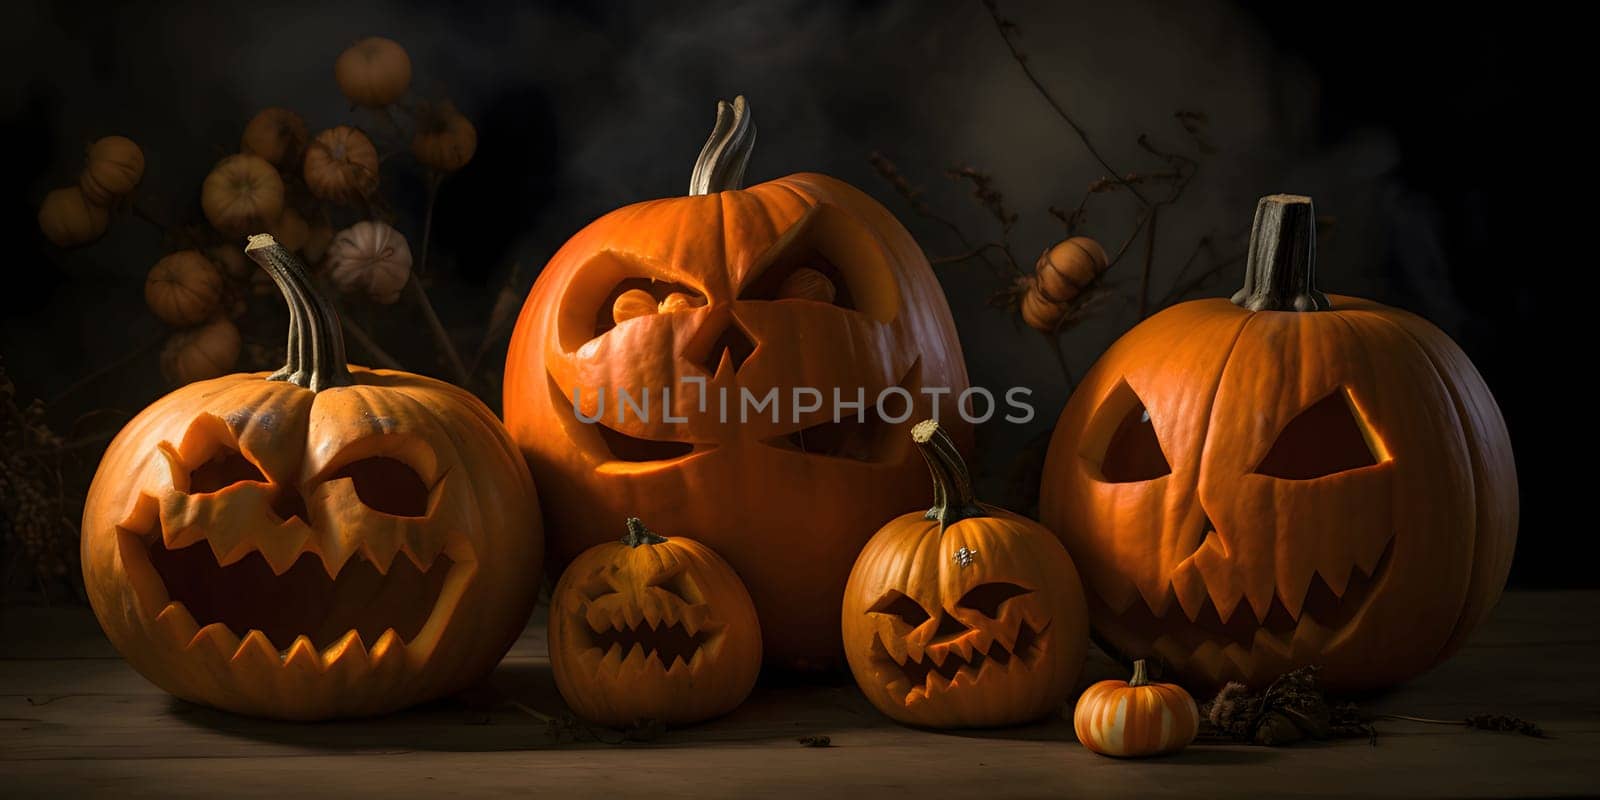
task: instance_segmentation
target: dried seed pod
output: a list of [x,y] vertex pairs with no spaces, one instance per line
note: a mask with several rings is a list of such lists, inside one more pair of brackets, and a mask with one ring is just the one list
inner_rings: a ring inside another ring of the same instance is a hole
[[631,289],[622,293],[613,304],[612,315],[614,323],[620,324],[626,320],[657,313],[659,304],[649,292],[639,289]]
[[1079,236],[1067,239],[1046,250],[1036,262],[1037,285],[1045,299],[1062,304],[1073,302],[1107,267],[1108,263],[1105,251],[1098,242],[1088,237]]
[[805,299],[832,304],[838,292],[832,280],[818,270],[802,267],[787,276],[776,291],[779,299]]

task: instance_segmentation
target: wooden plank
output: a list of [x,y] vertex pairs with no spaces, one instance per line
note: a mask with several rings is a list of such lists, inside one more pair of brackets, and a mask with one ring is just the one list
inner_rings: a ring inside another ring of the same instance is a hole
[[[0,660],[0,763],[8,786],[26,794],[92,790],[168,796],[215,795],[218,791],[317,792],[542,790],[578,797],[605,794],[784,796],[827,792],[1039,796],[1085,793],[1112,796],[1369,793],[1397,796],[1494,796],[1593,792],[1600,776],[1600,634],[1591,623],[1600,613],[1600,593],[1510,594],[1482,633],[1455,659],[1409,685],[1365,702],[1374,711],[1456,718],[1482,710],[1534,718],[1558,738],[1546,740],[1409,723],[1384,723],[1377,747],[1358,741],[1286,749],[1210,746],[1151,762],[1121,762],[1094,756],[1077,745],[1065,719],[1011,730],[950,734],[908,730],[880,717],[845,678],[830,685],[762,686],[741,709],[721,720],[624,746],[551,737],[543,722],[510,708],[506,698],[553,715],[563,710],[545,659],[541,612],[485,687],[471,695],[375,720],[300,725],[248,719],[197,707],[167,697],[117,660],[85,609],[7,609],[0,613],[7,645]],[[1084,680],[1112,675],[1120,669],[1096,651]],[[820,733],[833,737],[833,749],[802,748],[794,737]]]

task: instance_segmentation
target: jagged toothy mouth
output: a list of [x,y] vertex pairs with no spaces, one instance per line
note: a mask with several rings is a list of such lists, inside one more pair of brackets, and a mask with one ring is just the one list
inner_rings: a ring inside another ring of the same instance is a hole
[[651,607],[646,611],[618,605],[606,608],[590,603],[574,626],[582,637],[583,655],[591,667],[604,672],[614,672],[625,667],[634,671],[646,667],[671,674],[686,668],[692,668],[720,646],[725,625],[709,620],[705,605]]
[[1353,565],[1342,591],[1330,585],[1320,573],[1312,574],[1303,601],[1293,610],[1276,591],[1265,614],[1261,616],[1248,600],[1242,598],[1224,620],[1209,592],[1192,614],[1171,596],[1163,614],[1158,614],[1138,595],[1121,614],[1114,614],[1091,592],[1091,602],[1109,615],[1118,630],[1139,640],[1152,642],[1151,650],[1167,663],[1180,669],[1192,662],[1220,678],[1229,661],[1243,674],[1254,657],[1267,652],[1289,659],[1296,651],[1313,652],[1336,642],[1366,608],[1375,587],[1386,577],[1394,545],[1391,537],[1369,571]]
[[884,644],[880,634],[873,636],[871,658],[880,668],[880,673],[897,676],[889,681],[888,688],[904,694],[904,703],[909,704],[937,695],[955,684],[973,684],[983,681],[989,673],[1010,671],[1020,664],[1026,667],[1034,667],[1043,653],[1042,637],[1049,623],[1037,629],[1024,620],[1010,645],[995,636],[984,648],[981,641],[988,637],[976,632],[946,643],[930,644],[917,653],[907,649],[903,657],[895,655]]
[[465,537],[452,535],[434,552],[417,553],[407,542],[390,549],[364,542],[340,557],[317,549],[317,536],[308,536],[296,553],[275,545],[264,550],[247,539],[226,553],[216,553],[210,541],[187,530],[181,538],[150,531],[141,533],[118,529],[120,553],[142,610],[169,632],[178,648],[187,651],[205,643],[236,661],[253,657],[274,664],[311,658],[324,670],[339,662],[365,661],[374,666],[406,650],[421,658],[430,653],[477,568]]

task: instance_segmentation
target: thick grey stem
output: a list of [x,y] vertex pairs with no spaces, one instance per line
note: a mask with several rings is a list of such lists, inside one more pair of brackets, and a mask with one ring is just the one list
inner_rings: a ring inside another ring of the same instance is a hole
[[348,370],[340,321],[333,307],[316,292],[306,267],[269,234],[258,234],[250,237],[244,253],[269,273],[285,297],[291,315],[286,365],[267,379],[290,382],[314,392],[336,386],[352,385],[354,381]]
[[1264,197],[1259,201],[1252,230],[1244,286],[1232,298],[1233,303],[1253,311],[1310,311],[1325,310],[1331,307],[1329,300],[1315,285],[1315,213],[1311,198],[1298,195],[1277,194]]
[[689,195],[703,195],[742,188],[746,166],[754,146],[756,131],[745,99],[742,95],[736,97],[731,105],[726,101],[718,100],[716,121],[713,131],[700,152],[691,177]]

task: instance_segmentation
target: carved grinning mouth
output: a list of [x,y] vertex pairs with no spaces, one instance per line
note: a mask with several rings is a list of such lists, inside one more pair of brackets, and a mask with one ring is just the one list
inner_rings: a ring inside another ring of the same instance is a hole
[[649,616],[633,607],[611,606],[609,612],[591,602],[574,626],[583,636],[583,653],[591,667],[609,672],[625,668],[635,670],[647,667],[670,674],[695,666],[709,653],[720,647],[724,625],[707,619],[706,607],[702,605],[679,606],[675,604],[651,605]]
[[1043,654],[1042,636],[1049,623],[1037,630],[1025,620],[1020,623],[1015,639],[1009,645],[999,637],[993,638],[986,647],[981,647],[985,634],[973,632],[952,641],[931,643],[919,653],[908,649],[903,658],[896,656],[884,645],[880,634],[874,635],[870,656],[881,672],[900,677],[889,682],[889,688],[903,692],[905,703],[909,705],[941,693],[953,685],[979,684],[991,672],[1012,670],[1018,663],[1032,668]]
[[[1335,590],[1321,574],[1313,574],[1297,614],[1277,590],[1265,614],[1259,616],[1249,601],[1241,598],[1227,618],[1223,618],[1209,593],[1192,615],[1172,596],[1164,613],[1158,615],[1137,595],[1127,610],[1115,616],[1116,626],[1152,644],[1155,654],[1179,669],[1191,663],[1218,678],[1229,660],[1242,670],[1255,653],[1273,653],[1288,659],[1297,651],[1320,649],[1333,643],[1365,609],[1374,589],[1385,578],[1393,549],[1392,537],[1369,571],[1353,565],[1342,591]],[[1103,603],[1091,593],[1092,602],[1104,608]]]
[[[251,659],[283,664],[310,657],[321,669],[360,662],[375,669],[387,662],[402,663],[404,650],[420,658],[428,656],[476,569],[466,538],[453,534],[433,553],[417,553],[408,542],[389,549],[363,543],[342,559],[320,551],[316,535],[306,536],[297,553],[278,547],[261,549],[248,536],[228,553],[216,553],[213,543],[190,528],[179,535],[165,534],[158,522],[145,532],[118,529],[119,549],[143,613],[151,614],[184,652],[206,644],[237,662]],[[288,537],[285,528],[301,526],[293,519],[273,533]]]

